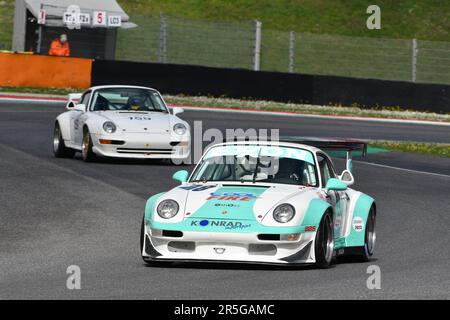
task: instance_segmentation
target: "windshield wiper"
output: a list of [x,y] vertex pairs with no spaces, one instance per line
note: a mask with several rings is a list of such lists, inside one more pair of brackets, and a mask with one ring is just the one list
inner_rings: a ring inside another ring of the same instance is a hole
[[260,155],[262,148],[260,148],[257,156],[257,162],[255,168],[255,170],[253,176],[252,182],[254,183],[256,182],[257,172],[259,167],[260,161]]

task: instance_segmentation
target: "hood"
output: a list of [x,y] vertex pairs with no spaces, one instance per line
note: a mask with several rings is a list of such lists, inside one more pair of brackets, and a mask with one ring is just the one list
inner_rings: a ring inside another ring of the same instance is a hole
[[97,114],[106,120],[104,121],[111,121],[121,130],[132,133],[170,133],[170,119],[171,115],[163,112],[149,112],[127,111],[101,111]]
[[210,183],[204,184],[201,183],[197,184],[188,184],[177,187],[166,193],[160,200],[167,199],[174,199],[180,204],[180,213],[177,218],[178,222],[188,219],[195,219],[200,220],[204,219],[232,221],[253,222],[257,221],[262,224],[269,225],[280,225],[275,222],[271,213],[276,206],[283,203],[291,203],[296,209],[296,214],[295,218],[284,226],[296,225],[303,220],[303,216],[309,203],[312,198],[317,197],[317,190],[313,188],[309,188],[301,186],[279,185],[244,185],[238,184],[234,185],[216,184]]

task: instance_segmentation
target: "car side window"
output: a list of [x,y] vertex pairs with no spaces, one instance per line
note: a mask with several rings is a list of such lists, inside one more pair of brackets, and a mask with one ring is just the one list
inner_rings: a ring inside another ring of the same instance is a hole
[[324,187],[329,179],[335,177],[335,174],[332,166],[328,158],[323,155],[319,154],[317,155],[321,177],[322,186]]
[[84,93],[81,99],[80,104],[84,104],[86,107],[88,103],[91,95],[91,91]]

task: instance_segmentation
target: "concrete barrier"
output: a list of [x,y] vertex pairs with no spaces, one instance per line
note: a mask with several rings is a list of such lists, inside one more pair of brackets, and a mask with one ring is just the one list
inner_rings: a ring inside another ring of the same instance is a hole
[[88,88],[91,84],[92,59],[88,59],[37,55],[14,53],[0,53],[0,86],[5,87],[24,87],[47,88]]

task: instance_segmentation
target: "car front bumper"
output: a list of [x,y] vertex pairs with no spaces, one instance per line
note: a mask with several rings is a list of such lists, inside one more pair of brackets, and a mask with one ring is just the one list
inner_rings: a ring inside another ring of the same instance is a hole
[[199,262],[226,262],[258,264],[299,265],[315,263],[314,246],[316,232],[311,232],[302,233],[297,241],[270,241],[258,239],[258,234],[250,233],[226,233],[204,232],[182,232],[182,235],[172,236],[163,235],[162,230],[149,229],[146,225],[145,230],[144,248],[142,254],[144,260],[149,261],[175,261],[186,262],[190,261]]
[[189,135],[175,136],[170,134],[148,133],[128,133],[125,135],[116,135],[92,134],[93,148],[93,152],[98,155],[107,157],[128,158],[155,159],[179,159],[181,160],[189,158],[190,154],[191,143]]

